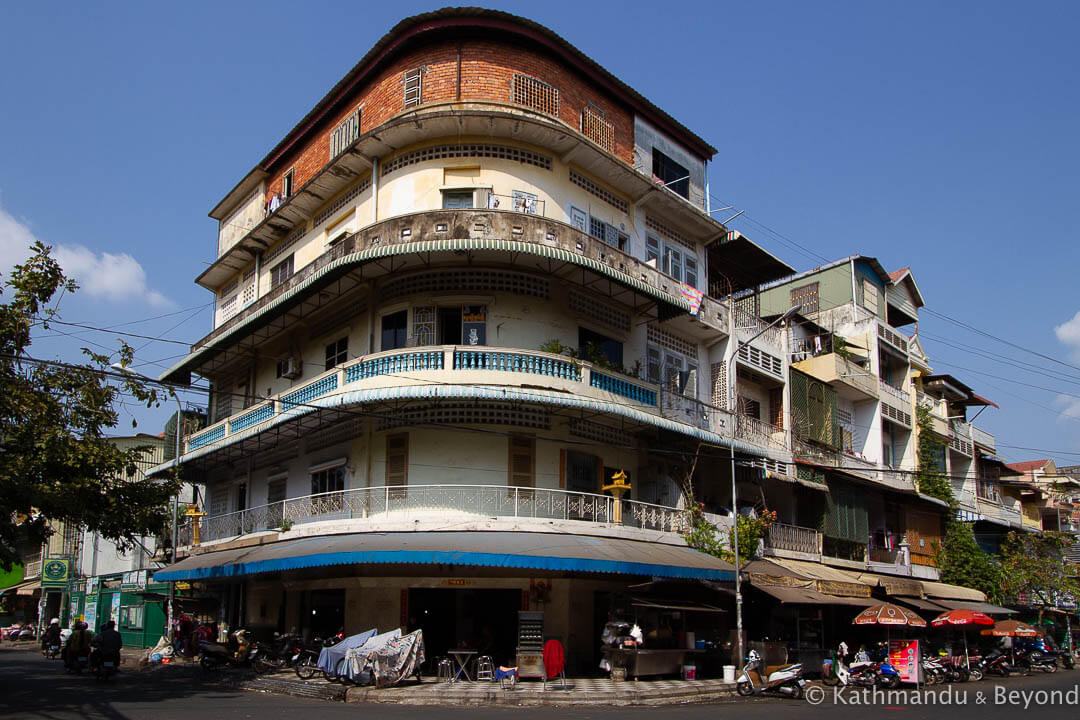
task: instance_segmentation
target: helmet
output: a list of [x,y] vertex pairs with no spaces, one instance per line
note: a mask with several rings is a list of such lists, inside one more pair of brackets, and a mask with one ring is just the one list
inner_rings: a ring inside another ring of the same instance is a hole
[[59,618],[52,618],[50,621],[50,625],[58,625],[59,623]]

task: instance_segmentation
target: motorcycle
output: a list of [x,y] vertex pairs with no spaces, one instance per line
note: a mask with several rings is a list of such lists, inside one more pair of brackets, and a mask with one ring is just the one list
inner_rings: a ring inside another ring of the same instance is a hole
[[826,686],[847,685],[866,687],[878,686],[887,689],[897,688],[901,682],[899,674],[895,667],[887,662],[857,661],[849,665],[843,660],[846,653],[841,652],[833,662],[831,672],[823,673],[822,681]]
[[203,639],[199,640],[200,664],[205,670],[212,670],[227,666],[232,667],[242,667],[248,664],[251,650],[251,643],[248,637],[248,631],[240,629],[233,632],[229,637],[227,644]]
[[325,674],[318,666],[318,661],[321,650],[325,647],[330,647],[339,643],[345,638],[344,630],[325,640],[316,637],[307,645],[299,648],[290,661],[296,675],[303,680],[309,680],[321,673],[325,678]]
[[61,646],[59,642],[51,642],[45,649],[44,653],[45,657],[51,660],[59,657],[61,649]]
[[999,649],[995,649],[981,658],[979,662],[972,670],[973,678],[978,674],[978,680],[990,674],[1007,677],[1014,673],[1029,675],[1030,671],[1022,666],[1011,664],[1007,655]]
[[1018,651],[1016,654],[1016,665],[1020,667],[1027,668],[1028,672],[1034,670],[1038,670],[1045,673],[1053,673],[1057,671],[1057,661],[1055,656],[1051,653],[1045,653],[1040,651],[1032,650],[1030,651]]
[[249,654],[249,659],[255,672],[259,674],[292,667],[294,662],[303,648],[299,637],[295,635],[280,635],[275,633],[273,644],[255,642],[253,649]]
[[89,668],[98,681],[107,681],[116,673],[116,669],[119,662],[119,657],[114,653],[105,654],[99,646],[94,646],[89,657]]
[[798,663],[784,666],[776,670],[766,678],[764,674],[764,663],[759,653],[755,650],[751,650],[737,682],[736,689],[741,696],[759,695],[769,691],[795,699],[802,699],[807,680],[802,677],[803,671],[802,663]]

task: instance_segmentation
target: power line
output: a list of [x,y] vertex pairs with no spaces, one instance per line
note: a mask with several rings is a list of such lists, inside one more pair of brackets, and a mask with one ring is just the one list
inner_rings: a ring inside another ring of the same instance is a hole
[[1048,355],[1033,350],[974,327],[952,317],[929,308],[923,308],[925,312],[953,323],[970,331],[997,341],[1011,347],[1074,370],[1080,371],[1080,366],[1070,364]]

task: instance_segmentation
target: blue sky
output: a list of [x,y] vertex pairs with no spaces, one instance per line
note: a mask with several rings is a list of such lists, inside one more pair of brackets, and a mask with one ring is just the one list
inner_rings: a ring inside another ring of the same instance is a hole
[[[924,313],[919,330],[936,372],[951,372],[1002,407],[985,411],[977,423],[998,436],[1000,454],[1011,460],[1051,456],[1061,464],[1080,463],[1080,301],[1076,288],[1080,147],[1076,135],[1080,96],[1074,91],[1080,6],[1073,3],[932,3],[531,3],[493,5],[546,24],[720,149],[710,169],[713,200],[746,211],[732,225],[801,270],[857,252],[878,257],[890,271],[910,264],[930,309],[1020,347],[962,328],[945,317]],[[260,3],[9,4],[4,11],[7,66],[0,79],[0,273],[19,261],[31,236],[55,246],[85,289],[60,305],[66,320],[190,342],[210,331],[210,295],[192,282],[215,252],[216,226],[206,213],[387,30],[404,16],[441,7],[436,3]],[[115,347],[117,335],[65,327],[39,336],[32,351],[37,357],[73,359],[81,343]],[[176,360],[182,345],[133,339],[140,370],[155,375]],[[153,412],[132,407],[122,422],[156,433],[169,412],[166,406]]]

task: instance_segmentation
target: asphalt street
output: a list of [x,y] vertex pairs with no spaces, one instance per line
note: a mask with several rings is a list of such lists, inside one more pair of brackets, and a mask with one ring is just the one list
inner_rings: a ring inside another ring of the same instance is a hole
[[198,668],[158,668],[150,672],[124,671],[103,685],[91,677],[65,675],[59,661],[47,661],[37,653],[0,645],[0,718],[46,718],[53,720],[76,718],[103,718],[111,720],[196,720],[215,718],[271,720],[281,718],[332,720],[367,713],[392,720],[444,718],[458,720],[508,717],[543,720],[554,717],[581,720],[655,720],[660,713],[665,720],[711,720],[724,715],[742,720],[801,720],[880,717],[883,713],[896,713],[899,720],[946,717],[950,720],[981,720],[1022,716],[1051,720],[1077,717],[1080,671],[1060,671],[1052,675],[1038,675],[930,688],[919,696],[912,691],[890,696],[844,694],[834,697],[832,688],[816,688],[823,692],[820,704],[774,698],[663,707],[561,707],[509,708],[461,707],[441,708],[406,706],[345,704],[234,690],[207,682]]

